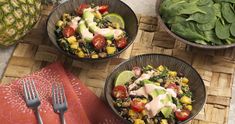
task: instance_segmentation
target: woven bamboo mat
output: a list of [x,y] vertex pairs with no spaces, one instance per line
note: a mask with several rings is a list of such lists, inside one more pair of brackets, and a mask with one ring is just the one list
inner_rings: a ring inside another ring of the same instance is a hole
[[147,53],[158,53],[172,55],[184,60],[192,65],[201,75],[206,85],[208,95],[206,104],[203,109],[195,119],[189,123],[196,124],[217,124],[228,123],[228,115],[232,93],[232,87],[235,64],[235,48],[223,50],[205,50],[189,47],[173,38],[158,25],[158,20],[154,17],[139,16],[139,31],[134,44],[127,49],[123,54],[106,62],[98,63],[83,63],[78,61],[74,61],[62,55],[56,49],[51,43],[46,32],[46,21],[48,16],[52,9],[52,6],[44,6],[44,7],[40,21],[30,33],[21,40],[24,42],[17,45],[1,80],[4,85],[16,79],[34,72],[51,63],[58,60],[64,62],[68,69],[69,69],[85,83],[97,96],[101,96],[105,81],[106,76],[111,72],[114,67],[124,60],[136,55]]

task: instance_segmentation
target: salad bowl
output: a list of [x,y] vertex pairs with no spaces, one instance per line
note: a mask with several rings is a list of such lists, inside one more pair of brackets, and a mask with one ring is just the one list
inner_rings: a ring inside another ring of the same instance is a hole
[[[84,61],[89,62],[87,61],[93,62],[95,61],[106,60],[110,58],[114,57],[118,55],[127,49],[133,42],[137,34],[138,27],[138,23],[137,18],[135,14],[131,8],[123,2],[119,0],[69,0],[65,2],[56,7],[55,9],[50,15],[47,22],[47,32],[50,39],[54,46],[61,52],[65,55],[73,59],[79,60],[80,61]],[[82,58],[77,55],[67,51],[62,48],[58,43],[58,39],[55,32],[56,30],[56,26],[58,22],[65,13],[72,14],[76,14],[75,10],[76,10],[84,4],[91,5],[97,5],[95,6],[103,5],[107,5],[108,7],[108,13],[114,13],[120,15],[120,17],[124,19],[123,20],[125,24],[125,28],[122,30],[124,30],[126,34],[127,44],[121,49],[117,49],[119,50],[114,53],[104,57],[94,58],[90,57],[84,57]]]
[[115,103],[114,90],[116,86],[117,76],[121,73],[127,70],[132,70],[134,66],[135,67],[147,67],[145,66],[150,65],[153,67],[157,67],[161,65],[166,66],[169,70],[173,70],[177,72],[183,73],[185,77],[187,77],[189,81],[188,86],[189,84],[189,88],[192,93],[192,107],[191,112],[188,117],[185,120],[178,122],[183,124],[186,123],[191,120],[200,112],[204,105],[206,100],[206,89],[203,81],[198,72],[190,65],[182,60],[179,59],[171,56],[159,54],[146,54],[142,55],[136,56],[125,61],[118,65],[110,74],[107,78],[105,84],[104,93],[106,101],[110,107],[113,111],[117,115],[121,118],[122,118],[125,123],[131,123],[131,122],[121,116],[119,112],[114,104]]

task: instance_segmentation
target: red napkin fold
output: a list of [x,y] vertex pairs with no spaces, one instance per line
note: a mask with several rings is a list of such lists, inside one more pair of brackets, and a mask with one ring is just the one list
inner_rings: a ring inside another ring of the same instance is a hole
[[65,117],[67,124],[120,124],[122,123],[120,119],[94,94],[83,84],[80,80],[70,73],[65,71],[61,64],[56,63],[44,68],[40,71],[25,77],[13,82],[9,85],[0,85],[0,124],[37,124],[37,121],[32,109],[27,108],[24,100],[23,91],[22,80],[34,80],[37,89],[41,100],[41,104],[39,110],[44,124],[60,124],[60,122],[58,114],[54,113],[52,104],[51,91],[52,85],[54,82],[63,84],[68,104],[68,109],[65,114]]

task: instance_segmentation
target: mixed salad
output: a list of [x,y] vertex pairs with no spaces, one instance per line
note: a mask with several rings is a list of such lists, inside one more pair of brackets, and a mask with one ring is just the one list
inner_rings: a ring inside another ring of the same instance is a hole
[[192,110],[192,93],[189,87],[189,79],[185,77],[183,73],[178,73],[175,71],[170,70],[165,66],[160,65],[156,68],[149,65],[142,68],[138,67],[134,67],[133,70],[126,70],[120,73],[117,77],[115,81],[115,85],[113,89],[112,94],[114,100],[113,102],[115,107],[121,116],[132,123],[137,124],[174,124],[184,120],[188,119]]
[[81,4],[75,11],[76,14],[72,14],[64,13],[60,20],[56,23],[56,30],[55,32],[57,37],[57,41],[60,47],[61,47],[66,51],[76,55],[80,58],[104,58],[112,55],[126,47],[128,43],[127,39],[127,35],[125,31],[125,24],[123,18],[119,15],[115,13],[109,13],[109,5],[104,5],[96,6],[92,4]]

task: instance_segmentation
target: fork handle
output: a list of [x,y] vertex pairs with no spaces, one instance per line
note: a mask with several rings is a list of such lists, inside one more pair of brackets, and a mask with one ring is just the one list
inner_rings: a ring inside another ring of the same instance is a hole
[[66,124],[65,117],[64,116],[64,112],[61,112],[60,115],[61,124]]
[[38,107],[37,109],[36,107],[35,112],[37,119],[38,124],[43,124],[43,123],[42,119],[38,110]]

